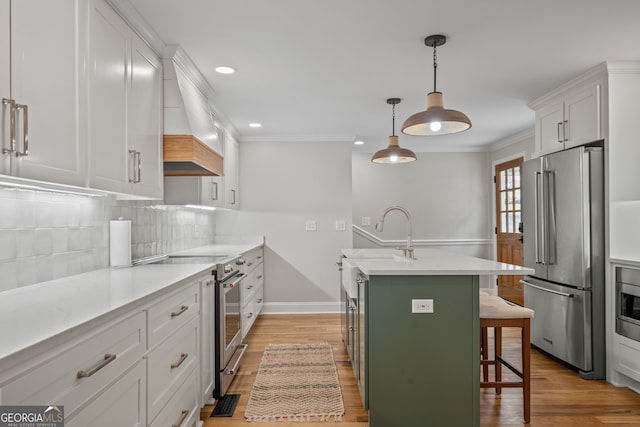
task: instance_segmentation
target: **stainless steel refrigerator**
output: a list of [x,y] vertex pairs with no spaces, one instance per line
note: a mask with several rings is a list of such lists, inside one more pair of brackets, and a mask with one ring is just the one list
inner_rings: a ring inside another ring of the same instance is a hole
[[531,326],[531,343],[545,352],[577,368],[582,377],[590,379],[605,379],[604,286],[605,239],[604,232],[604,156],[602,144],[593,146],[581,146],[526,161],[523,165],[522,211],[524,242],[524,264],[536,272],[523,280],[525,306],[536,310]]

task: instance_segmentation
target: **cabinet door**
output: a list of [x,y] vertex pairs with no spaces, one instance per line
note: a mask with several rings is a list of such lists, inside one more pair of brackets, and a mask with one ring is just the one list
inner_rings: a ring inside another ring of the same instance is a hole
[[536,145],[535,150],[535,155],[537,156],[561,150],[564,148],[562,128],[564,117],[564,103],[561,101],[548,105],[536,111],[535,136]]
[[[0,99],[8,99],[11,97],[10,84],[10,0],[0,0]],[[9,112],[7,106],[1,104],[0,109],[2,114],[0,117],[0,174],[9,174],[9,156],[2,153],[2,150],[9,149],[10,140],[9,135],[9,131],[8,116]]]
[[215,357],[215,341],[214,337],[215,333],[216,316],[215,303],[215,281],[212,275],[204,278],[201,282],[201,314],[200,318],[201,322],[201,326],[200,331],[201,335],[200,352],[200,378],[201,394],[199,398],[200,407],[204,406],[207,401],[212,398],[215,384],[215,365],[214,361]]
[[600,90],[601,86],[598,84],[590,84],[589,87],[576,92],[567,97],[565,101],[565,148],[567,148],[591,142],[602,138],[601,133],[601,113]]
[[[26,107],[18,109],[17,136],[17,151],[25,153],[28,138],[28,155],[12,156],[15,163],[13,174],[21,177],[66,184],[84,186],[86,177],[86,87],[84,73],[86,54],[86,2],[79,0],[60,0],[55,2],[44,0],[19,0],[11,2],[11,97],[18,104]],[[8,96],[3,89],[3,98]]]
[[147,425],[146,418],[146,365],[144,361],[140,361],[136,366],[78,414],[65,424],[69,427],[110,427],[114,426],[125,427],[142,427]]
[[163,195],[162,126],[162,68],[161,63],[157,56],[137,35],[133,34],[132,39],[132,57],[131,84],[130,137],[129,146],[138,153],[133,166],[135,170],[135,184],[132,188],[135,195],[161,199]]
[[99,189],[123,193],[129,193],[131,185],[129,181],[133,160],[128,152],[126,127],[127,119],[127,80],[130,69],[130,30],[124,21],[102,0],[95,0],[92,4],[90,46],[91,51],[89,72],[90,86],[90,187]]
[[225,207],[235,209],[239,208],[239,144],[229,135],[225,135],[225,153],[224,162],[225,184]]

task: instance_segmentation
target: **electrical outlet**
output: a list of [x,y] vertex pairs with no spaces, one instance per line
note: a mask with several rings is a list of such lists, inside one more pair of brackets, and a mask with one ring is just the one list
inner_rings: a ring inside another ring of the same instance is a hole
[[317,225],[315,220],[307,220],[305,223],[305,230],[308,232],[317,230]]
[[370,226],[371,224],[371,218],[369,217],[362,217],[361,220],[361,225],[364,226]]
[[434,303],[433,299],[412,299],[412,313],[434,313]]
[[343,220],[337,220],[335,223],[335,230],[338,231],[346,231],[346,222]]

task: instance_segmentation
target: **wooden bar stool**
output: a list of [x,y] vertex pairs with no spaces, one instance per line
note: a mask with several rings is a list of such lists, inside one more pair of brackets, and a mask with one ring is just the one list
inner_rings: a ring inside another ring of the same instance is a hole
[[[530,320],[534,314],[533,310],[508,303],[498,296],[486,295],[481,294],[479,299],[480,303],[480,315],[481,339],[480,360],[483,377],[480,383],[480,388],[495,388],[498,395],[503,387],[514,387],[523,389],[523,403],[525,424],[530,422]],[[518,369],[502,358],[502,327],[516,327],[521,329],[522,369]],[[488,328],[494,328],[494,358],[489,360],[488,343]],[[502,366],[506,367],[521,379],[521,381],[502,381]],[[489,381],[489,373],[488,369],[490,365],[494,366],[494,381]]]

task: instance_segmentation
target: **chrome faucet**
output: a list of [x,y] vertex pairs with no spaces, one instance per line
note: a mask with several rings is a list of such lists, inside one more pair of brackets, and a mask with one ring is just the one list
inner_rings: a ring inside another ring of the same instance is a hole
[[415,259],[414,254],[414,250],[412,236],[412,221],[411,216],[407,209],[400,206],[391,206],[386,208],[382,215],[382,217],[375,225],[375,230],[382,232],[384,227],[384,221],[387,214],[391,211],[397,210],[397,211],[403,212],[407,219],[408,229],[407,245],[406,248],[402,248],[404,256],[411,259]]

